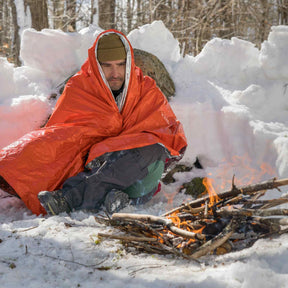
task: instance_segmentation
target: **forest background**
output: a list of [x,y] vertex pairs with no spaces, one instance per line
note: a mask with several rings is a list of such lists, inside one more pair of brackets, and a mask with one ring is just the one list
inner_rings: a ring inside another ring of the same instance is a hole
[[[288,25],[288,0],[167,0],[0,0],[0,56],[5,57],[17,66],[21,66],[21,60],[19,56],[22,29],[33,28],[40,31],[45,28],[58,29],[67,32],[75,32],[90,25],[97,25],[104,29],[114,28],[127,34],[132,30],[147,23],[151,23],[155,20],[161,20],[179,42],[182,55],[189,54],[196,56],[208,41],[215,37],[219,37],[223,39],[229,39],[236,37],[252,42],[258,47],[267,39],[271,26]],[[19,19],[24,19],[17,14],[19,5],[23,5],[26,16],[26,23],[19,23]]]

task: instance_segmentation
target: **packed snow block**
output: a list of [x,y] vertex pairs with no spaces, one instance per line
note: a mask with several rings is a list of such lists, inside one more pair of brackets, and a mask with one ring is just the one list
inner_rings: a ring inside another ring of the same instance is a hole
[[54,85],[64,80],[73,71],[77,71],[79,64],[77,51],[81,50],[82,35],[78,33],[66,33],[60,30],[48,29],[44,29],[41,31],[37,31],[33,29],[26,29],[23,33],[22,37],[20,55],[24,66],[28,66],[32,68],[36,69],[45,73],[47,79]]
[[180,49],[179,40],[175,39],[171,31],[170,32],[162,21],[154,21],[150,24],[147,24],[142,26],[137,29],[132,30],[127,36],[134,49],[137,48],[146,51],[155,55],[164,63],[170,74],[173,66],[182,58]]
[[[14,69],[13,64],[9,63],[7,59],[3,57],[0,57],[0,67],[1,67],[0,71],[1,87],[0,100],[0,104],[2,104],[6,99],[10,97],[10,95],[15,93],[15,89],[14,74]],[[4,84],[5,82],[5,86]]]
[[282,80],[287,81],[288,77],[288,59],[287,55],[288,37],[288,25],[281,25],[272,27],[267,40],[262,43],[261,48],[259,59],[263,70],[266,76],[270,79],[277,80],[281,79]]

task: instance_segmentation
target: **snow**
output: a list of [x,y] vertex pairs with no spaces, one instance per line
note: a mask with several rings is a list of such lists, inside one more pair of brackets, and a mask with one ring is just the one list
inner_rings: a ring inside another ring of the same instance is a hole
[[[33,29],[26,29],[21,36],[23,37],[20,54],[24,65],[41,71],[45,71],[46,77],[53,80],[53,84],[55,81],[62,82],[67,76],[67,71],[75,71],[79,65],[77,62],[77,56],[75,52],[81,47],[81,35],[73,33],[66,33],[60,30],[43,29],[40,33]],[[31,45],[33,48],[33,57],[31,57]],[[61,49],[58,49],[60,45]],[[71,61],[67,61],[68,58]]]
[[[232,176],[236,177],[236,185],[245,185],[277,177],[288,178],[288,67],[287,49],[288,41],[288,26],[274,26],[259,50],[250,42],[235,38],[228,40],[216,38],[208,42],[199,55],[182,57],[177,41],[161,22],[157,21],[130,32],[128,37],[134,47],[153,53],[163,61],[176,84],[176,95],[170,102],[175,113],[184,126],[189,145],[182,163],[193,163],[198,156],[204,168],[177,174],[177,183],[162,186],[162,191],[144,206],[124,208],[125,212],[159,215],[172,208],[190,200],[188,196],[176,192],[183,182],[200,175],[211,176],[216,192],[230,187]],[[12,197],[0,191],[0,288],[19,287],[150,287],[156,288],[161,287],[242,287],[288,287],[288,235],[284,234],[279,237],[259,240],[250,248],[220,256],[205,256],[197,262],[169,256],[126,253],[120,243],[113,240],[97,241],[98,232],[113,233],[113,228],[95,222],[94,213],[78,212],[51,217],[34,216],[19,199]],[[58,85],[78,69],[87,56],[87,50],[101,30],[98,26],[92,26],[75,33],[64,33],[60,31],[46,29],[40,32],[28,28],[22,33],[21,52],[22,67],[16,68],[0,57],[0,127],[1,131],[0,148],[4,147],[45,122],[55,103],[48,99]],[[287,192],[287,187],[282,187],[281,192],[272,190],[267,193],[267,198],[275,198]]]

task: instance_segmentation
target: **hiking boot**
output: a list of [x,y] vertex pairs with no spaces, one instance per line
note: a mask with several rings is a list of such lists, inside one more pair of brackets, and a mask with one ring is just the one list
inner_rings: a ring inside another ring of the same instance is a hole
[[38,194],[38,198],[41,204],[46,211],[48,215],[53,216],[53,215],[57,215],[63,212],[67,212],[67,213],[71,212],[71,209],[66,199],[61,190],[51,191],[43,191]]
[[130,204],[130,200],[128,194],[123,192],[120,190],[112,189],[107,195],[105,199],[104,205],[106,209],[106,211],[110,214],[116,213],[117,212]]

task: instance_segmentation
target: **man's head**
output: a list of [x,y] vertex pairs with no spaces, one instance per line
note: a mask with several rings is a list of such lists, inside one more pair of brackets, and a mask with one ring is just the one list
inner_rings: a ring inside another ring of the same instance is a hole
[[97,48],[97,58],[101,66],[106,79],[112,91],[116,91],[120,89],[125,81],[126,61],[126,50],[119,36],[115,33],[111,33],[100,37]]

